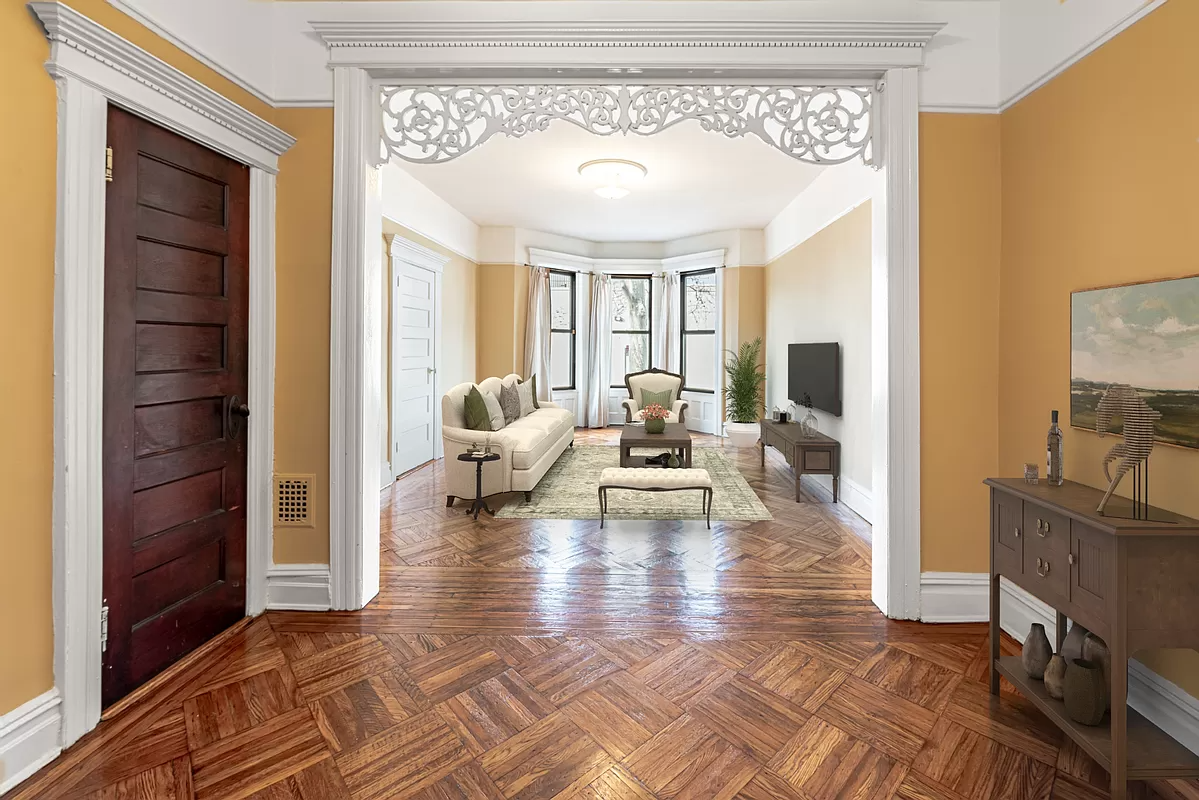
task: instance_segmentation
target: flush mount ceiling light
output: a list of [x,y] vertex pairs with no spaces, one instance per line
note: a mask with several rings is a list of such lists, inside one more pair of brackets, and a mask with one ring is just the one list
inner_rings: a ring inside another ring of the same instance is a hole
[[600,184],[595,190],[596,195],[606,199],[620,199],[631,193],[627,186],[641,181],[648,173],[644,165],[633,161],[621,159],[597,159],[582,164],[578,169],[579,175],[588,180]]

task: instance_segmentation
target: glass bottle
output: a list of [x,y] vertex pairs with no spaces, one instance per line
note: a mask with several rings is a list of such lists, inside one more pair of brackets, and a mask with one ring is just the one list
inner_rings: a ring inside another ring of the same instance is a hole
[[1047,469],[1046,478],[1049,485],[1060,486],[1064,483],[1063,466],[1063,441],[1062,432],[1058,424],[1058,411],[1054,409],[1051,413],[1051,424],[1047,436]]

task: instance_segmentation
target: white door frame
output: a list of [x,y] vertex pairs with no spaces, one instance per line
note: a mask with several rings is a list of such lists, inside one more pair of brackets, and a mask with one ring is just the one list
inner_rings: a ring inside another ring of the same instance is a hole
[[58,99],[54,336],[53,606],[54,610],[55,686],[61,698],[61,747],[67,747],[97,724],[101,710],[100,616],[102,603],[102,400],[103,392],[105,155],[108,105],[113,104],[250,166],[250,218],[249,405],[247,485],[247,614],[260,614],[266,603],[266,573],[272,542],[273,405],[275,344],[275,179],[278,157],[296,141],[289,135],[58,1],[30,3],[51,44],[46,69],[57,85]]
[[920,463],[918,177],[918,74],[927,44],[943,24],[919,22],[739,21],[646,20],[636,8],[617,9],[604,21],[572,18],[556,4],[533,11],[510,11],[479,21],[459,9],[397,9],[389,21],[311,23],[328,47],[334,79],[335,141],[333,215],[331,457],[334,513],[331,518],[331,569],[336,608],[362,608],[378,590],[378,568],[368,564],[378,540],[378,493],[373,489],[378,405],[370,384],[379,320],[369,290],[379,285],[370,249],[377,252],[381,118],[379,86],[408,84],[533,85],[583,81],[598,84],[681,82],[690,85],[741,83],[807,85],[877,81],[882,89],[873,116],[873,159],[881,168],[882,193],[874,201],[873,313],[875,336],[872,361],[875,507],[872,599],[890,618],[919,618],[920,510]]
[[401,337],[396,312],[399,293],[398,282],[400,265],[406,264],[430,271],[434,274],[433,323],[434,348],[433,417],[433,458],[440,458],[443,454],[443,443],[440,435],[441,425],[441,408],[440,397],[444,392],[441,383],[442,359],[443,277],[445,264],[449,262],[449,257],[397,235],[392,238],[389,252],[391,263],[390,275],[391,359],[391,428],[389,460],[392,464],[394,473],[395,455],[400,448],[398,418],[399,405],[396,401],[398,386],[398,372],[395,367]]

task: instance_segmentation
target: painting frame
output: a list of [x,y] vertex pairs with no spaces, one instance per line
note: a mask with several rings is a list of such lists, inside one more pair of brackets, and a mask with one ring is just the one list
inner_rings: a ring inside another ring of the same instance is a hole
[[[1154,444],[1191,450],[1199,449],[1199,273],[1076,289],[1070,292],[1070,403],[1068,423],[1071,428],[1095,432],[1093,409],[1106,387],[1116,383],[1129,383],[1161,414]],[[1156,315],[1162,319],[1152,329],[1137,321],[1125,325],[1125,316],[1147,318]],[[1188,368],[1178,373],[1165,369],[1176,362]],[[1108,430],[1119,435],[1121,428],[1117,422]],[[1102,350],[1103,342],[1111,342],[1110,352]],[[1124,334],[1118,342],[1109,333]],[[1192,374],[1191,383],[1183,385]]]

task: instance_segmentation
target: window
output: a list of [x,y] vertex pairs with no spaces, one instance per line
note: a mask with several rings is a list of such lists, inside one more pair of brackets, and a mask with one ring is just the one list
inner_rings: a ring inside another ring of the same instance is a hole
[[612,388],[624,388],[624,375],[640,371],[651,368],[652,312],[651,276],[647,275],[611,277],[612,351]]
[[681,364],[686,383],[684,390],[698,392],[715,393],[717,385],[717,339],[716,335],[717,311],[716,273],[713,269],[682,274],[680,278],[681,286]]
[[576,273],[549,269],[549,287],[551,326],[550,339],[550,377],[552,390],[572,390],[576,388]]

